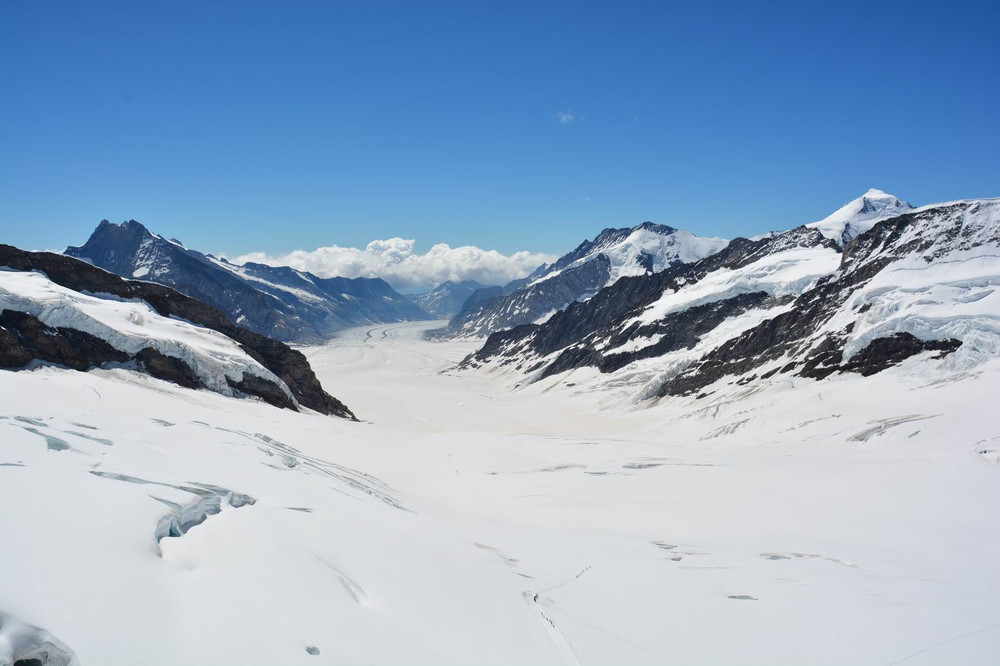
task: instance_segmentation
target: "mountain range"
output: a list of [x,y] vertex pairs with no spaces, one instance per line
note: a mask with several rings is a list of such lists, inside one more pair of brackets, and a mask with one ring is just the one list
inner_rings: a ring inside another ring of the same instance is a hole
[[826,220],[755,239],[736,238],[721,251],[694,262],[670,267],[662,272],[623,278],[585,302],[574,303],[545,321],[491,334],[481,349],[465,360],[465,368],[490,368],[524,377],[529,381],[562,381],[582,388],[629,384],[644,398],[711,394],[718,386],[780,380],[789,374],[820,379],[844,371],[870,375],[919,355],[952,370],[968,369],[1000,351],[1000,328],[994,315],[998,295],[992,287],[1000,281],[1000,200],[966,200],[913,208],[891,196],[871,191]]
[[[211,663],[629,663],[744,663],[768,640],[767,663],[799,664],[819,644],[831,663],[896,663],[927,654],[933,663],[992,664],[993,622],[1000,534],[994,526],[1000,444],[994,411],[1000,374],[1000,199],[962,200],[916,207],[872,190],[822,221],[751,238],[706,243],[657,225],[609,231],[521,281],[469,293],[456,319],[478,316],[499,301],[540,308],[545,289],[559,284],[568,306],[479,340],[427,341],[420,336],[433,322],[365,326],[303,351],[248,329],[245,309],[224,311],[156,281],[184,279],[206,299],[236,306],[256,297],[287,327],[298,326],[307,311],[268,294],[316,278],[290,269],[248,268],[188,250],[131,222],[102,232],[137,235],[141,252],[125,242],[88,249],[127,278],[72,256],[0,246],[0,493],[6,505],[4,533],[17,537],[3,564],[0,663],[6,666]],[[452,309],[470,285],[447,284],[417,299],[437,313]],[[320,385],[320,378],[370,420],[365,424]],[[848,640],[829,641],[831,616]]]
[[[322,278],[289,268],[250,263],[242,265],[191,250],[132,221],[117,225],[103,221],[85,245],[68,248],[65,254],[27,253],[4,245],[0,258],[7,267],[45,274],[13,279],[0,293],[0,366],[18,367],[38,360],[80,369],[121,363],[190,388],[206,388],[229,395],[252,395],[282,407],[303,407],[350,417],[348,408],[323,392],[305,361],[280,342],[319,343],[348,325],[455,317],[432,337],[489,337],[459,367],[512,374],[529,382],[562,382],[581,387],[632,386],[640,398],[706,394],[719,382],[755,383],[790,374],[820,379],[838,373],[873,374],[920,354],[954,367],[970,367],[993,352],[1000,332],[991,313],[995,297],[989,285],[1000,278],[993,259],[1000,254],[999,200],[963,200],[918,208],[874,188],[820,221],[785,231],[726,241],[647,222],[631,228],[607,229],[552,263],[500,288],[469,281],[444,283],[428,293],[402,297],[381,279]],[[171,316],[210,330],[230,341],[207,340],[201,333],[177,330]],[[101,294],[146,303],[121,307]]]
[[592,240],[585,241],[550,265],[542,265],[526,278],[513,281],[502,287],[493,287],[474,293],[447,327],[432,334],[438,337],[483,337],[494,332],[539,321],[577,301],[585,300],[623,277],[655,273],[671,266],[700,259],[721,249],[728,242],[720,238],[705,238],[664,225],[646,222],[631,228],[607,228]]
[[337,331],[352,326],[431,318],[420,307],[398,293],[380,278],[323,278],[287,267],[254,263],[238,264],[187,248],[176,239],[166,239],[133,220],[117,225],[103,220],[83,246],[66,248],[64,254],[81,259],[126,278],[155,282],[171,287],[218,309],[240,326],[278,340],[305,344],[326,341]]

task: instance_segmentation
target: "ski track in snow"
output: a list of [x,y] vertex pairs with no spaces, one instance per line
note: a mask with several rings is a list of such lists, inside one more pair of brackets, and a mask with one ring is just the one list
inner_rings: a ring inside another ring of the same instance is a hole
[[524,591],[523,596],[538,617],[558,650],[562,662],[568,666],[580,666],[580,662],[572,646],[550,617],[545,612],[538,600],[538,594],[534,594],[529,591]]

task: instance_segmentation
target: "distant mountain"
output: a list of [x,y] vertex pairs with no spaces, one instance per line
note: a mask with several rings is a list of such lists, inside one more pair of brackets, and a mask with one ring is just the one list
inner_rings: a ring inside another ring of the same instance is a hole
[[817,229],[826,237],[835,240],[840,247],[844,247],[856,236],[872,228],[877,221],[902,214],[913,209],[913,206],[895,196],[872,187],[863,195],[845,205],[824,219],[805,226]]
[[[584,391],[602,386],[635,386],[640,397],[702,395],[727,384],[747,385],[791,375],[821,379],[835,373],[874,374],[915,356],[962,371],[1000,354],[1000,314],[992,285],[1000,282],[1000,200],[966,200],[913,209],[894,198],[881,210],[870,191],[840,217],[754,240],[738,238],[717,254],[654,274],[624,278],[583,303],[575,303],[540,324],[526,325],[491,335],[482,348],[463,363],[465,367],[498,368],[538,381],[566,373]],[[844,233],[857,230],[865,226],[842,248]],[[885,211],[907,209],[896,216]]]
[[450,337],[477,337],[523,324],[539,322],[574,302],[585,300],[622,277],[655,273],[681,263],[695,261],[720,250],[728,242],[720,238],[704,238],[667,226],[646,222],[631,228],[605,229],[592,241],[588,240],[550,265],[543,265],[528,277],[508,284],[498,294],[495,290],[473,294],[473,304],[466,304],[458,315],[438,335]]
[[466,302],[476,290],[490,288],[473,280],[467,280],[458,282],[446,281],[427,293],[410,295],[406,297],[435,318],[450,318],[459,313]]
[[117,225],[104,220],[83,246],[67,248],[64,254],[82,259],[121,276],[164,284],[220,310],[236,324],[275,339],[300,343],[314,343],[326,340],[337,330],[353,326],[430,318],[423,310],[396,292],[383,280],[376,278],[323,278],[287,267],[277,267],[256,263],[239,265],[186,248],[178,241],[165,239],[133,220]]
[[99,366],[133,370],[192,389],[205,389],[233,397],[254,397],[281,408],[296,409],[304,407],[326,414],[354,419],[348,407],[324,391],[303,354],[280,342],[235,325],[220,311],[166,286],[138,280],[127,280],[80,260],[55,253],[27,252],[0,244],[0,266],[5,267],[0,285],[0,368],[18,369],[40,361],[83,371]]

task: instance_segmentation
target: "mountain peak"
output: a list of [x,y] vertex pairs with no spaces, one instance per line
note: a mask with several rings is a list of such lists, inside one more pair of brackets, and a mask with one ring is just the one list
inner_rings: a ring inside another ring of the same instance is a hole
[[905,213],[913,209],[912,205],[896,196],[875,188],[871,188],[861,196],[849,202],[822,220],[806,226],[818,229],[823,235],[834,240],[841,245],[845,245],[856,236],[871,228],[877,221]]
[[632,231],[647,230],[652,231],[661,235],[669,235],[677,232],[677,229],[670,226],[657,223],[650,221],[645,221],[631,229]]
[[133,219],[125,221],[119,226],[123,229],[128,229],[136,231],[144,231],[148,232],[148,230],[143,224]]
[[106,219],[102,219],[92,234],[92,238],[99,234],[113,234],[120,231],[126,231],[135,234],[150,234],[149,230],[141,223],[133,219],[127,220],[119,224],[111,223]]

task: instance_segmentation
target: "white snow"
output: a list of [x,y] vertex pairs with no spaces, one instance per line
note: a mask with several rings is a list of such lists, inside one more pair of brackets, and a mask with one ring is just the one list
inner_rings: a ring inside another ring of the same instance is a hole
[[756,261],[736,269],[722,269],[711,273],[704,279],[675,291],[665,292],[661,298],[646,308],[640,315],[624,324],[623,329],[634,321],[649,323],[661,319],[669,313],[700,305],[723,300],[742,294],[762,291],[774,296],[796,295],[810,288],[821,278],[835,271],[840,262],[841,254],[835,250],[824,247],[793,247],[781,252],[767,255]]
[[[208,664],[611,664],[994,663],[1000,642],[996,597],[1000,591],[999,467],[978,452],[1000,448],[992,412],[1000,368],[994,360],[959,381],[922,381],[892,370],[869,378],[775,381],[762,391],[736,386],[705,400],[673,399],[641,412],[601,411],[602,395],[555,392],[536,385],[514,391],[491,378],[441,373],[472,347],[467,343],[429,343],[420,338],[428,323],[352,330],[325,347],[306,350],[329,390],[376,425],[359,424],[186,390],[122,370],[0,372],[0,498],[0,532],[17,540],[0,554],[0,610],[47,631],[75,652],[81,666]],[[254,503],[224,501],[181,535],[156,539],[158,525],[178,508],[239,494]],[[49,450],[46,437],[65,442],[65,450]]]

